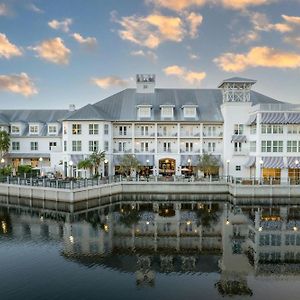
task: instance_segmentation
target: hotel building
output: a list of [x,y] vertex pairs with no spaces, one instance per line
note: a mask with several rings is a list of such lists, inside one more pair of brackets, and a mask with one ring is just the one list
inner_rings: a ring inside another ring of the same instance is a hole
[[235,77],[225,80],[215,89],[176,89],[156,88],[155,75],[136,75],[136,88],[129,88],[91,105],[91,103],[77,110],[72,104],[69,110],[0,110],[0,129],[9,131],[11,138],[11,148],[5,159],[11,161],[15,167],[21,164],[30,164],[48,171],[58,171],[65,175],[85,175],[77,167],[78,162],[89,156],[94,150],[103,150],[106,154],[106,160],[101,167],[101,174],[106,175],[114,175],[123,154],[134,154],[142,166],[151,167],[154,175],[167,173],[179,175],[186,169],[193,170],[198,164],[200,155],[211,154],[218,160],[219,168],[216,173],[237,177],[248,178],[272,177],[278,180],[299,179],[300,159],[300,106],[279,101],[252,90],[255,80]]

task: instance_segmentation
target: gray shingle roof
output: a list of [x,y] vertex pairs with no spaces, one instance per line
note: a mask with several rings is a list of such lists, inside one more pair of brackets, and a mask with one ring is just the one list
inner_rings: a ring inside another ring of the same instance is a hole
[[[174,105],[174,120],[188,120],[183,118],[182,111],[182,105],[193,104],[198,105],[197,112],[197,118],[194,120],[216,122],[222,122],[223,120],[220,107],[223,102],[222,97],[222,91],[219,89],[155,89],[155,93],[136,93],[136,89],[126,89],[122,91],[96,103],[93,105],[86,106],[71,114],[67,119],[70,120],[91,120],[91,118],[121,121],[132,121],[137,120],[137,106],[143,104],[152,105],[152,116],[151,120],[161,120],[160,113],[160,105],[167,104]],[[266,103],[281,103],[274,99],[253,91],[251,91],[251,100],[253,104]],[[97,118],[97,113],[99,113],[101,117]],[[93,111],[91,107],[94,107],[96,112]]]

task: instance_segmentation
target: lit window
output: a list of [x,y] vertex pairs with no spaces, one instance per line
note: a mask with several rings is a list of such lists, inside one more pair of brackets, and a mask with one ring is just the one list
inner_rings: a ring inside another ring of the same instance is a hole
[[75,135],[80,135],[82,132],[82,128],[81,124],[72,124],[72,134]]

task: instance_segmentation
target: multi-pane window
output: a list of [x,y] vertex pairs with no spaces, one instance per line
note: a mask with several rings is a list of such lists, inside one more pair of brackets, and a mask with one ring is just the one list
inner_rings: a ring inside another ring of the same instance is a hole
[[48,133],[51,134],[56,134],[57,132],[57,126],[55,125],[49,125],[48,128]]
[[72,134],[75,135],[80,135],[82,132],[82,128],[81,124],[72,124]]
[[144,136],[148,136],[149,134],[149,127],[147,126],[141,126],[141,135]]
[[144,106],[146,107],[139,107],[138,110],[139,118],[150,118],[151,116],[151,107],[149,106],[150,107]]
[[67,142],[68,141],[64,140],[64,152],[68,151],[67,150]]
[[288,134],[296,134],[300,133],[300,126],[296,125],[288,125]]
[[[298,148],[298,142],[296,141],[287,141],[287,152],[298,152],[299,149]],[[299,148],[300,148],[300,142],[299,144]]]
[[207,131],[207,135],[210,136],[216,136],[216,127],[214,126],[208,126]]
[[195,117],[196,115],[196,107],[184,107],[184,117]]
[[108,152],[109,150],[109,142],[108,141],[104,141],[104,151]]
[[186,152],[193,152],[193,143],[191,142],[186,142],[185,144],[185,148]]
[[56,147],[57,146],[57,142],[49,142],[49,150],[51,151],[53,147]]
[[171,152],[171,142],[164,142],[163,145],[164,152]]
[[31,151],[37,151],[38,149],[38,142],[30,142],[30,147]]
[[234,152],[241,152],[242,150],[242,143],[240,142],[234,142]]
[[127,126],[119,126],[119,135],[126,136],[127,134]]
[[283,132],[283,125],[276,125],[266,124],[262,124],[261,129],[261,133],[264,134],[282,134]]
[[271,152],[272,150],[272,141],[261,141],[261,152]]
[[171,106],[165,106],[161,108],[161,114],[162,118],[172,118],[173,116],[173,107]]
[[147,142],[141,142],[141,152],[148,152],[149,150],[149,143]]
[[261,234],[259,238],[259,245],[262,246],[269,246],[270,244],[270,235],[268,234]]
[[72,150],[73,152],[77,152],[82,151],[82,142],[79,140],[74,140],[76,141],[72,141]]
[[244,125],[242,124],[235,124],[234,127],[234,134],[238,135],[242,135],[244,131]]
[[12,144],[12,150],[15,151],[19,151],[20,149],[20,142],[13,141]]
[[97,124],[89,124],[89,134],[92,135],[97,135],[99,132],[99,125]]
[[251,125],[250,130],[250,134],[256,134],[256,132],[257,126],[255,125]]
[[12,125],[11,128],[11,133],[15,134],[19,134],[20,132],[20,127],[18,126]]
[[281,236],[277,234],[271,234],[271,245],[274,246],[280,246],[281,244]]
[[39,126],[37,125],[30,125],[29,128],[29,133],[32,134],[38,134],[38,132]]
[[92,152],[96,152],[94,151],[98,152],[99,148],[99,141],[89,141],[89,151]]
[[104,124],[104,135],[108,135],[109,133],[109,124]]
[[127,148],[127,143],[125,142],[119,142],[118,144],[119,148],[119,152],[126,152]]
[[216,143],[214,142],[208,142],[208,152],[215,152],[216,148]]
[[241,166],[239,165],[237,165],[235,169],[237,170],[235,171],[241,171]]
[[273,152],[283,152],[283,141],[273,141]]
[[256,152],[256,141],[250,141],[250,152]]
[[164,126],[163,129],[163,136],[167,136],[167,133],[168,131],[166,126]]

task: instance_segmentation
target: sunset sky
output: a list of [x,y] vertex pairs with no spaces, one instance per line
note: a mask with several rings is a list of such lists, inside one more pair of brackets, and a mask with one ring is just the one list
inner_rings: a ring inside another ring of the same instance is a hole
[[215,88],[222,79],[238,76],[259,80],[254,89],[282,101],[300,103],[300,0],[105,0],[0,0],[0,108],[10,109],[21,108],[67,108],[71,103],[79,107],[96,102],[122,89],[135,86],[134,77],[136,73],[155,73],[157,80],[157,87]]

